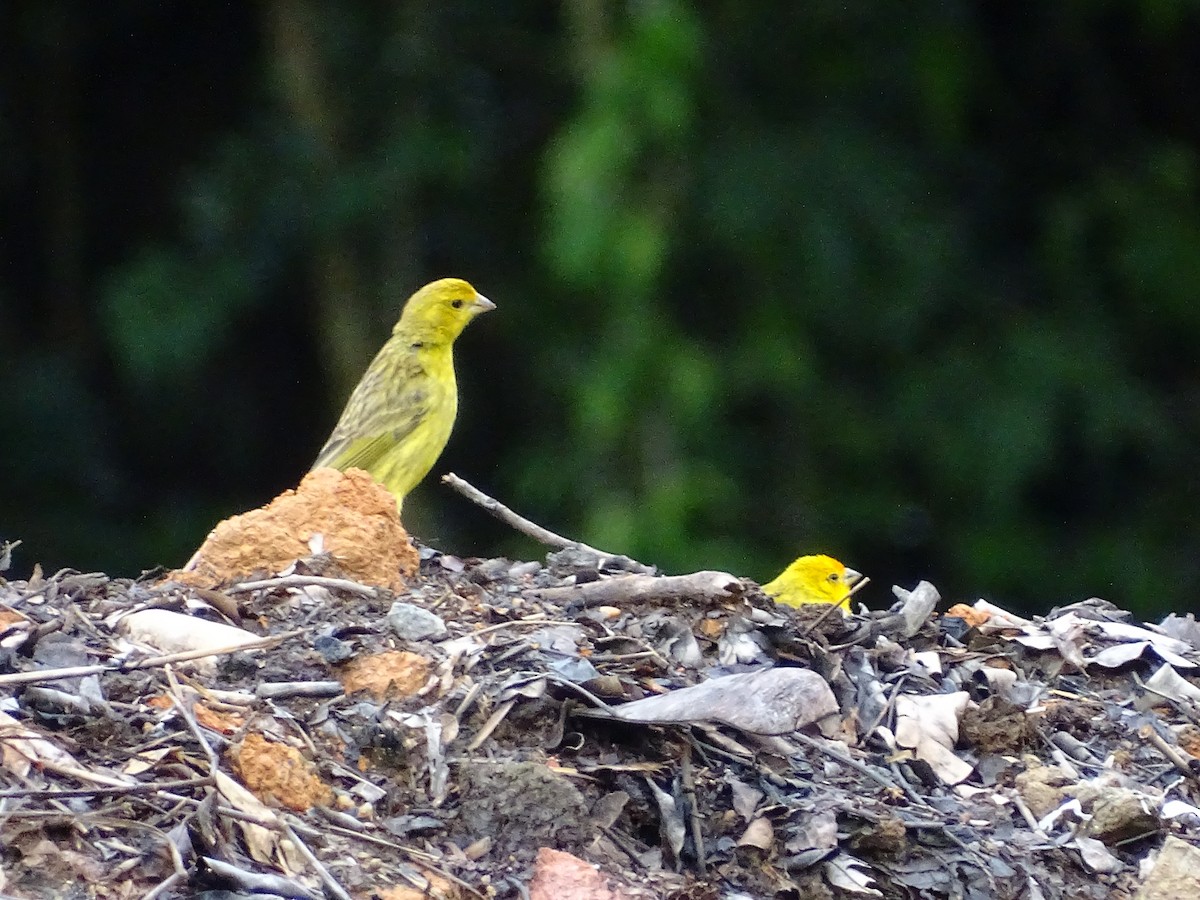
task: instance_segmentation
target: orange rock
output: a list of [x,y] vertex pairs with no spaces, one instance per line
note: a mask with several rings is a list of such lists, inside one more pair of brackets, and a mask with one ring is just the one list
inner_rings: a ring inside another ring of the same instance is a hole
[[1193,757],[1200,758],[1200,728],[1194,725],[1184,725],[1176,737],[1179,747]]
[[425,685],[428,679],[430,662],[418,654],[401,651],[389,651],[368,656],[356,657],[338,670],[338,676],[347,694],[362,690],[366,690],[379,700],[402,699],[413,695]]
[[404,588],[402,577],[416,572],[420,560],[399,518],[394,497],[364,471],[352,468],[345,473],[324,467],[308,473],[296,489],[285,491],[266,506],[219,522],[187,565],[167,577],[193,586],[214,588],[281,571],[298,559],[313,555],[317,537],[320,548],[331,555],[341,576],[363,583],[399,591]]
[[568,853],[544,847],[538,850],[534,873],[529,886],[529,897],[533,900],[625,900],[631,894],[613,885],[607,877],[595,866]]
[[707,638],[714,640],[719,639],[724,632],[727,624],[724,620],[705,618],[698,623],[698,630]]
[[986,622],[991,618],[989,613],[985,611],[977,610],[972,607],[965,604],[960,603],[954,605],[944,613],[944,617],[954,617],[964,619],[970,627],[978,627]]
[[12,625],[20,623],[26,623],[30,620],[22,614],[4,604],[0,604],[0,628],[7,628]]
[[305,811],[317,804],[329,805],[333,798],[332,790],[316,774],[313,764],[304,758],[296,748],[268,741],[261,734],[251,733],[231,750],[235,770],[247,788],[266,803],[276,803],[297,811]]
[[237,713],[214,709],[203,703],[196,703],[193,709],[193,713],[198,723],[209,729],[222,734],[233,734],[242,728],[245,724],[245,716]]
[[[417,865],[420,875],[429,883],[420,889],[405,885],[395,886],[377,889],[373,892],[381,900],[461,900],[467,895],[463,888],[436,872]],[[474,896],[484,896],[480,891],[471,891]]]

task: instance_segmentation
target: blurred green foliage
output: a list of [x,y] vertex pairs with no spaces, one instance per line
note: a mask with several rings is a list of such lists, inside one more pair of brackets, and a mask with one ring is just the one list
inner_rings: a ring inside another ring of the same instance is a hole
[[[955,600],[982,594],[1032,610],[1097,594],[1145,612],[1190,608],[1200,584],[1196,555],[1200,247],[1199,8],[1187,0],[1054,5],[813,3],[774,9],[731,2],[340,4],[277,0],[242,6],[59,2],[6,8],[0,30],[0,192],[28,217],[0,224],[0,326],[4,331],[0,536],[25,539],[18,558],[125,572],[185,559],[216,519],[262,502],[300,477],[408,292],[440,274],[468,276],[500,309],[460,343],[461,420],[444,463],[550,527],[676,570],[721,567],[764,580],[801,552],[830,551],[876,579],[868,603],[887,604],[886,584],[930,578]],[[431,483],[405,508],[414,532],[463,553],[539,553]]]

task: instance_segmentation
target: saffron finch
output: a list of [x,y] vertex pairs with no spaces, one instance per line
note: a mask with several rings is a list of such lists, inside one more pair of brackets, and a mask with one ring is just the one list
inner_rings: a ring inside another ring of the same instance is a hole
[[836,604],[844,609],[850,610],[849,597],[851,588],[862,578],[861,573],[847,567],[836,559],[826,555],[810,555],[800,557],[794,561],[776,578],[762,586],[762,591],[779,603],[796,606],[812,603],[825,603]]
[[329,467],[344,471],[352,467],[367,471],[395,496],[398,510],[406,496],[433,467],[449,439],[456,416],[458,399],[452,352],[453,343],[472,319],[496,306],[464,280],[449,277],[425,285],[409,298],[391,335],[366,370],[350,396],[336,425],[312,468]]

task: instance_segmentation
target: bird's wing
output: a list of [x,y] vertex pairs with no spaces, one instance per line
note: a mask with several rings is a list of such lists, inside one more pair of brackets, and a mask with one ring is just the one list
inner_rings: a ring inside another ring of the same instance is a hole
[[343,470],[352,467],[369,470],[384,454],[411,435],[429,415],[430,394],[425,373],[415,359],[387,373],[386,379],[372,366],[354,390],[340,419],[312,467],[332,466]]

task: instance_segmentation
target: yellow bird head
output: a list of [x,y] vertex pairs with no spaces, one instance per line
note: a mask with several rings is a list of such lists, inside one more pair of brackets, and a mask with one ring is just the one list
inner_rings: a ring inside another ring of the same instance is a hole
[[826,555],[809,555],[798,558],[774,579],[762,586],[763,592],[780,603],[795,606],[811,603],[832,603],[848,610],[850,589],[862,578],[861,573],[847,567],[836,559]]
[[445,278],[427,284],[409,298],[393,331],[432,344],[450,344],[456,339],[470,321],[481,313],[495,309],[495,304],[479,293],[467,281],[457,278]]

